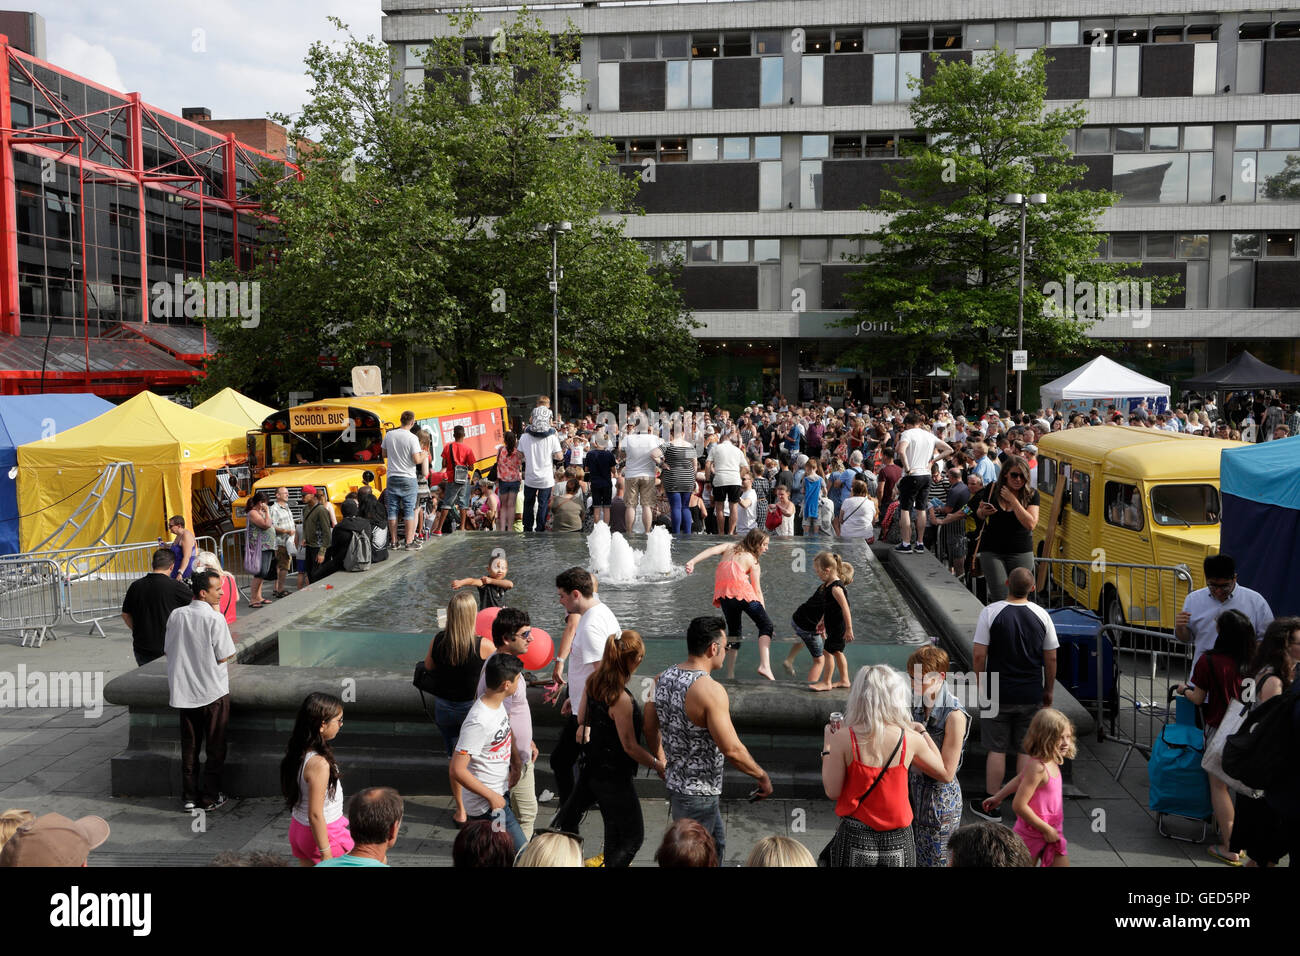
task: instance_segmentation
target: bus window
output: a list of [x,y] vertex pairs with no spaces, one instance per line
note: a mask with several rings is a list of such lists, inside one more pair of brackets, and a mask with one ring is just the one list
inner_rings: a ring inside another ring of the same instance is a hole
[[1087,472],[1074,471],[1071,482],[1071,509],[1081,515],[1087,516],[1090,511],[1090,476]]
[[1140,495],[1135,485],[1107,481],[1105,485],[1105,520],[1109,524],[1136,531],[1142,531],[1144,524]]
[[1168,485],[1156,487],[1151,493],[1153,519],[1159,526],[1171,526],[1212,525],[1218,523],[1221,512],[1219,493],[1212,485],[1197,484],[1193,485]]
[[1038,467],[1037,471],[1039,491],[1053,496],[1056,490],[1058,469],[1056,460],[1048,457],[1040,456],[1038,460]]

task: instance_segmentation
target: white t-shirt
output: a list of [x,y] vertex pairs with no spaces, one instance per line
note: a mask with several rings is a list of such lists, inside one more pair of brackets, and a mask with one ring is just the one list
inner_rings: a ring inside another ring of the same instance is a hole
[[751,488],[743,491],[740,498],[736,533],[742,535],[755,528],[757,495]]
[[876,509],[873,499],[866,497],[849,497],[841,507],[841,536],[847,538],[870,538],[874,536],[874,524]]
[[740,470],[747,462],[744,453],[728,440],[718,442],[710,448],[707,461],[712,462],[714,467],[713,484],[719,487],[737,486],[741,484]]
[[1218,636],[1216,620],[1226,610],[1239,610],[1251,620],[1257,636],[1261,636],[1275,617],[1265,598],[1254,590],[1237,584],[1227,600],[1220,602],[1210,594],[1208,587],[1191,592],[1185,600],[1182,609],[1192,615],[1189,625],[1193,638],[1195,651],[1192,668],[1204,653],[1213,649]]
[[585,692],[587,680],[602,658],[610,635],[621,634],[621,629],[615,616],[608,606],[599,601],[581,615],[570,652],[569,673],[570,694],[573,716],[579,715]]
[[415,481],[417,476],[414,456],[422,451],[418,439],[408,428],[398,427],[388,431],[383,440],[382,447],[389,475],[396,477],[405,477]]
[[623,447],[626,453],[626,465],[623,473],[625,478],[655,477],[655,468],[652,452],[663,445],[663,441],[653,434],[645,433],[634,433],[623,437]]
[[179,709],[196,709],[217,701],[229,693],[227,665],[221,662],[237,653],[225,617],[207,602],[195,599],[190,605],[173,610],[167,619],[164,649],[167,661],[170,706]]
[[938,440],[934,434],[922,428],[916,427],[904,431],[899,442],[907,442],[902,452],[908,476],[929,476],[931,472],[931,459]]
[[557,436],[553,434],[541,437],[525,432],[518,442],[518,450],[525,455],[525,467],[524,482],[525,486],[540,489],[550,488],[555,484],[553,458],[564,454]]
[[[474,703],[463,722],[456,746],[456,753],[470,755],[469,770],[485,786],[502,795],[506,793],[513,744],[508,715],[504,705],[494,708],[490,707],[481,699]],[[466,788],[463,792],[466,811],[469,816],[480,816],[489,812],[491,807],[486,799]]]

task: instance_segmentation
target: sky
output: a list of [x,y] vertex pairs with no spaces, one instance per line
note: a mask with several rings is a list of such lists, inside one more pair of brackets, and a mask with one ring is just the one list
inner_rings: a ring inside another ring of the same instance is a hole
[[341,36],[326,19],[336,15],[359,37],[381,39],[381,0],[90,0],[34,0],[5,6],[40,13],[46,24],[46,58],[55,64],[121,92],[140,92],[145,102],[179,116],[183,107],[207,106],[215,119],[259,118],[274,112],[293,114],[301,109],[309,88],[303,61],[312,42]]

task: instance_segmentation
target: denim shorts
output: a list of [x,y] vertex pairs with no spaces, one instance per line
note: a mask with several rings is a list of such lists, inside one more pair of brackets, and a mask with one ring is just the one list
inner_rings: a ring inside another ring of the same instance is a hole
[[466,510],[469,506],[470,493],[468,482],[443,482],[441,486],[442,490],[442,498],[438,510],[451,510],[454,506]]
[[389,475],[387,482],[387,516],[389,520],[395,520],[400,517],[406,520],[411,520],[415,514],[417,499],[417,481],[413,478]]
[[500,481],[498,484],[498,494],[517,494],[521,485],[521,481]]
[[822,635],[816,632],[803,629],[792,618],[791,625],[796,634],[808,649],[813,658],[822,658],[824,650],[824,639]]

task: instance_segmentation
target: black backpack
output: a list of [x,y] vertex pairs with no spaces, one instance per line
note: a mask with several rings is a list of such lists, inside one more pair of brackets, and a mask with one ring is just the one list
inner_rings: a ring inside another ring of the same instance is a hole
[[1223,743],[1222,766],[1227,774],[1253,789],[1266,790],[1282,784],[1295,769],[1296,761],[1294,725],[1296,705],[1300,704],[1299,683],[1294,683],[1288,691],[1258,705],[1247,715],[1240,729]]

